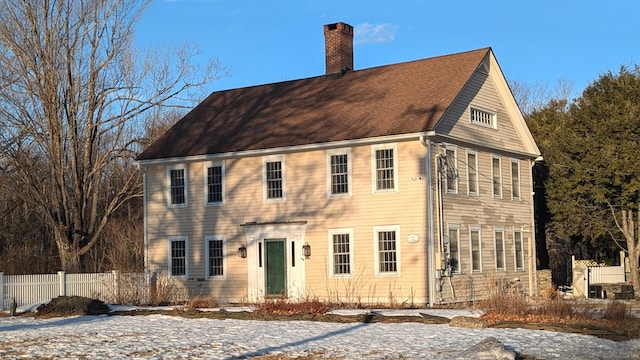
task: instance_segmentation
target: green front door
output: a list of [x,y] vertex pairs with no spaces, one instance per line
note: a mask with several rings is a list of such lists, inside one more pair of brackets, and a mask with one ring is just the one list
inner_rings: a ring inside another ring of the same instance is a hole
[[286,268],[285,245],[285,239],[274,239],[270,240],[265,240],[265,266],[266,296],[286,296]]

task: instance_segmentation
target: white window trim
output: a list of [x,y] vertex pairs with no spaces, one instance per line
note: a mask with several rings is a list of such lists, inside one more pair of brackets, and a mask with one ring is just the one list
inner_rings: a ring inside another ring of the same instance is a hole
[[[168,273],[169,277],[179,279],[188,279],[189,275],[189,244],[187,236],[168,236],[168,257],[167,261],[168,269]],[[185,245],[185,275],[181,275],[177,276],[172,275],[172,243],[175,241],[184,241]]]
[[[389,225],[387,226],[375,226],[373,229],[374,254],[375,274],[376,277],[401,277],[401,242],[400,225]],[[378,232],[384,232],[387,231],[396,231],[396,272],[380,272],[378,237]]]
[[[469,118],[470,124],[471,124],[491,129],[497,129],[497,113],[496,111],[488,110],[488,109],[477,106],[470,106],[469,109]],[[480,122],[473,121],[473,112],[474,110],[486,113],[490,115],[491,119],[491,125]]]
[[[479,184],[479,180],[478,157],[478,152],[474,150],[467,149],[467,160],[466,158],[467,166],[467,194],[470,196],[478,196],[480,191]],[[472,164],[475,169],[476,179],[475,178],[475,183],[476,191],[471,193],[469,185],[468,187],[470,176],[469,170],[470,168],[468,163],[469,155],[471,154],[475,155],[475,162],[476,163]]]
[[[495,265],[496,271],[504,272],[507,268],[506,262],[505,243],[506,242],[505,235],[505,231],[503,227],[494,227],[494,241],[495,261]],[[502,257],[503,267],[501,268],[498,267],[498,263],[497,242],[496,233],[501,233],[502,235]]]
[[[205,271],[207,279],[216,280],[226,280],[228,271],[227,262],[227,240],[225,235],[205,235]],[[209,242],[212,240],[222,240],[222,257],[223,265],[222,263],[223,271],[223,275],[212,275],[209,273],[210,267],[210,260],[209,255],[210,251]]]
[[[204,173],[204,202],[205,206],[220,206],[225,204],[226,198],[226,175],[225,164],[223,160],[219,161],[209,161],[204,163],[203,171]],[[209,193],[208,182],[208,168],[219,166],[221,167],[222,184],[222,202],[209,202],[208,197]]]
[[[462,263],[460,259],[461,257],[460,236],[460,225],[456,224],[448,224],[447,230],[447,236],[449,236],[449,255],[451,255],[451,243],[456,242],[457,246],[458,258],[456,259],[457,261],[457,271],[452,271],[453,274],[458,274],[462,273],[461,269],[461,265]],[[450,230],[456,230],[457,232],[457,239],[452,239],[449,235]]]
[[[448,168],[444,169],[445,173],[445,188],[447,193],[452,194],[458,194],[459,190],[458,164],[458,153],[456,145],[445,145],[445,155],[447,151],[453,151],[454,170],[456,178],[454,179],[455,183],[455,188],[450,190],[449,186],[448,172]],[[449,160],[447,155],[447,157],[447,163]]]
[[[351,148],[344,148],[342,149],[332,149],[326,151],[326,161],[327,183],[327,194],[328,198],[337,198],[352,197],[352,163]],[[348,188],[348,192],[345,194],[332,194],[332,176],[331,157],[334,155],[347,155]]]
[[[170,208],[183,208],[188,207],[188,203],[189,197],[188,198],[189,188],[189,182],[188,169],[185,164],[176,164],[167,166],[166,175],[166,182],[167,206]],[[185,202],[182,204],[171,204],[171,170],[184,170],[184,192]]]
[[[372,194],[383,194],[396,193],[399,191],[398,174],[398,170],[399,156],[396,143],[390,143],[392,144],[387,144],[371,145],[371,160],[372,182]],[[393,160],[394,184],[394,189],[389,189],[377,190],[377,174],[376,151],[384,149],[392,149],[394,156]]]
[[[524,238],[522,230],[518,227],[514,227],[513,232],[514,232],[513,236],[514,250],[514,265],[515,271],[525,271],[525,247]],[[520,233],[521,253],[522,267],[517,267],[517,256],[516,237],[516,233]]]
[[[479,226],[473,225],[475,226],[469,226],[469,238],[470,272],[472,273],[483,273],[482,245],[482,228]],[[479,270],[473,270],[473,251],[472,232],[477,230],[478,234],[478,243],[479,249],[478,251],[479,255]]]
[[[497,199],[501,199],[503,198],[503,194],[504,190],[503,187],[502,164],[502,160],[501,156],[494,154],[492,154],[491,159],[491,177],[492,193],[494,198]],[[495,177],[493,163],[494,159],[498,159],[499,165],[498,173],[500,190],[500,194],[496,194],[493,182]]]
[[[263,198],[264,203],[271,203],[286,202],[286,177],[285,154],[279,155],[262,156],[262,176]],[[267,182],[266,175],[266,164],[269,162],[281,162],[282,180],[282,198],[268,198]]]
[[[510,174],[511,182],[511,199],[514,200],[521,200],[522,198],[521,187],[522,178],[520,162],[518,159],[511,159],[511,166],[509,170]],[[513,180],[513,165],[515,164],[517,165],[518,173],[518,185],[517,192],[519,196],[517,197],[514,196],[515,192],[514,193]]]
[[[329,263],[329,276],[332,278],[352,278],[354,273],[354,243],[353,228],[338,228],[336,229],[328,229]],[[349,234],[349,258],[350,274],[336,274],[334,271],[334,256],[333,239],[333,235],[338,235],[341,234]]]

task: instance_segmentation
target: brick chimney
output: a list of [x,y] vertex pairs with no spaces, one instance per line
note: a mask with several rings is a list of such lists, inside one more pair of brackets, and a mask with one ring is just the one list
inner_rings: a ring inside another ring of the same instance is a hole
[[352,26],[342,22],[324,25],[325,45],[326,69],[326,74],[341,73],[349,70],[353,70],[353,42],[354,30]]

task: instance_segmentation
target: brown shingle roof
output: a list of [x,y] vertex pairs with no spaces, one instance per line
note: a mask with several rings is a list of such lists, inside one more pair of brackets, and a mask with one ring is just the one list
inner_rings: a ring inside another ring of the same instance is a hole
[[486,48],[467,52],[349,72],[343,75],[329,75],[231,90],[214,92],[152,144],[138,157],[139,161],[166,158],[192,156],[332,142],[337,141],[431,131],[491,49]]

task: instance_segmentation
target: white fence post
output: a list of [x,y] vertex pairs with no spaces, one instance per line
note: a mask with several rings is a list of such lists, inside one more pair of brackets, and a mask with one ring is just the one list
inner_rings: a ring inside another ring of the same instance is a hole
[[114,299],[115,303],[120,301],[120,290],[119,285],[120,281],[119,276],[119,271],[117,270],[112,270],[113,278]]
[[58,271],[59,279],[59,296],[66,296],[66,276],[64,271]]
[[2,311],[5,309],[5,305],[4,300],[5,302],[4,295],[4,279],[3,272],[0,272],[0,311]]

